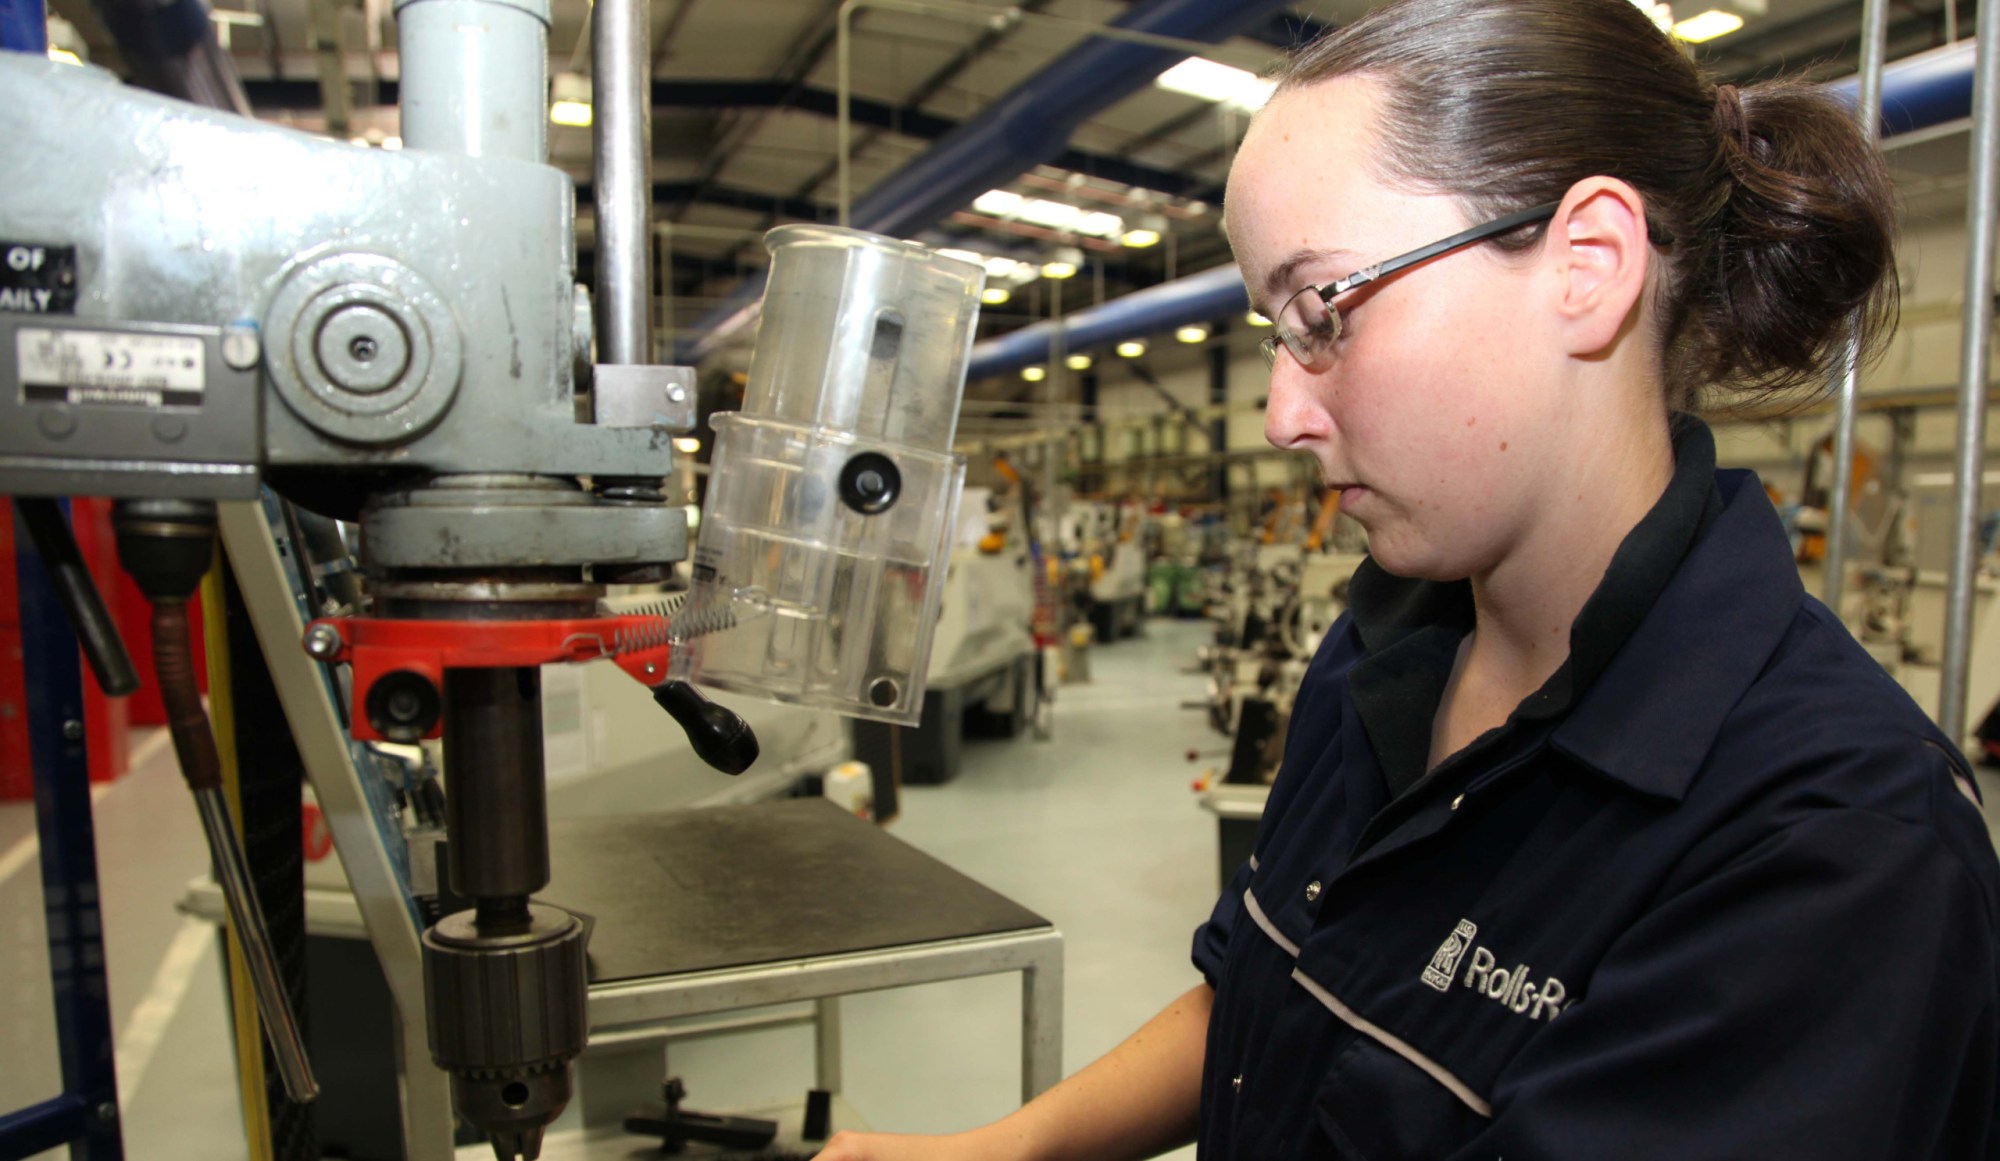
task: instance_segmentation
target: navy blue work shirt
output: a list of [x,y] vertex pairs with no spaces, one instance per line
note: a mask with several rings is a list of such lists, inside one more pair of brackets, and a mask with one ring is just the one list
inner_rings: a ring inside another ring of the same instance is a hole
[[1715,470],[1712,436],[1690,420],[1676,437],[1676,473],[1661,501],[1627,538],[1572,630],[1570,661],[1504,725],[1427,771],[1431,723],[1471,613],[1468,587],[1395,579],[1368,562],[1353,581],[1349,612],[1328,634],[1300,688],[1283,762],[1251,857],[1194,938],[1194,961],[1215,989],[1201,1099],[1200,1154],[1205,1160],[1824,1161],[2000,1157],[1994,1117],[2000,1091],[2000,872],[1962,756],[1821,604],[1805,596],[1776,512],[1751,472]]

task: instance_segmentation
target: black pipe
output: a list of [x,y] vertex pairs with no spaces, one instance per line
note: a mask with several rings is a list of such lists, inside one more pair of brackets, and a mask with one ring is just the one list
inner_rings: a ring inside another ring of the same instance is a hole
[[539,670],[523,668],[446,669],[443,687],[444,756],[447,781],[446,807],[450,882],[454,892],[476,900],[480,931],[525,921],[527,897],[546,886],[550,874]]
[[80,645],[101,689],[107,696],[122,697],[136,691],[141,684],[132,661],[78,548],[72,529],[53,498],[25,497],[14,500],[17,518],[35,544]]

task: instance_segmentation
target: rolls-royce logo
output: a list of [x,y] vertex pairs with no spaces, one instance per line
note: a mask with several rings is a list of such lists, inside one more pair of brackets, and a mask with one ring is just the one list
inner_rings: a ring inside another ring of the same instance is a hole
[[1452,985],[1458,965],[1477,934],[1478,927],[1468,919],[1461,919],[1437,950],[1422,974],[1423,982],[1441,992],[1448,991]]

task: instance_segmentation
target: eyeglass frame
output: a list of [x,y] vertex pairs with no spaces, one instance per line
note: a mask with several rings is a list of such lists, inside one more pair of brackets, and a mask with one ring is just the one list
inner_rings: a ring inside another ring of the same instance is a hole
[[1331,299],[1427,260],[1494,238],[1525,225],[1551,219],[1563,203],[1553,201],[1494,219],[1390,259],[1360,269],[1325,286],[1305,286],[1290,296],[1271,319],[1275,333],[1258,342],[1268,366],[1274,368],[1280,342],[1302,366],[1310,368],[1315,351],[1306,347],[1307,338],[1294,334],[1281,320],[1300,295],[1317,294],[1334,325],[1333,333],[1324,341],[1329,344],[1338,339],[1343,329],[1342,315]]

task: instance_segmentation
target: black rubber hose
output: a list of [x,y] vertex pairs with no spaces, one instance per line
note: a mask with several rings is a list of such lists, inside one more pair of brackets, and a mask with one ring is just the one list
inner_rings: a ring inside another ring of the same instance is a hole
[[14,500],[17,517],[30,536],[101,689],[108,696],[120,698],[136,691],[141,686],[136,669],[88,569],[83,560],[72,529],[53,498],[23,497]]

